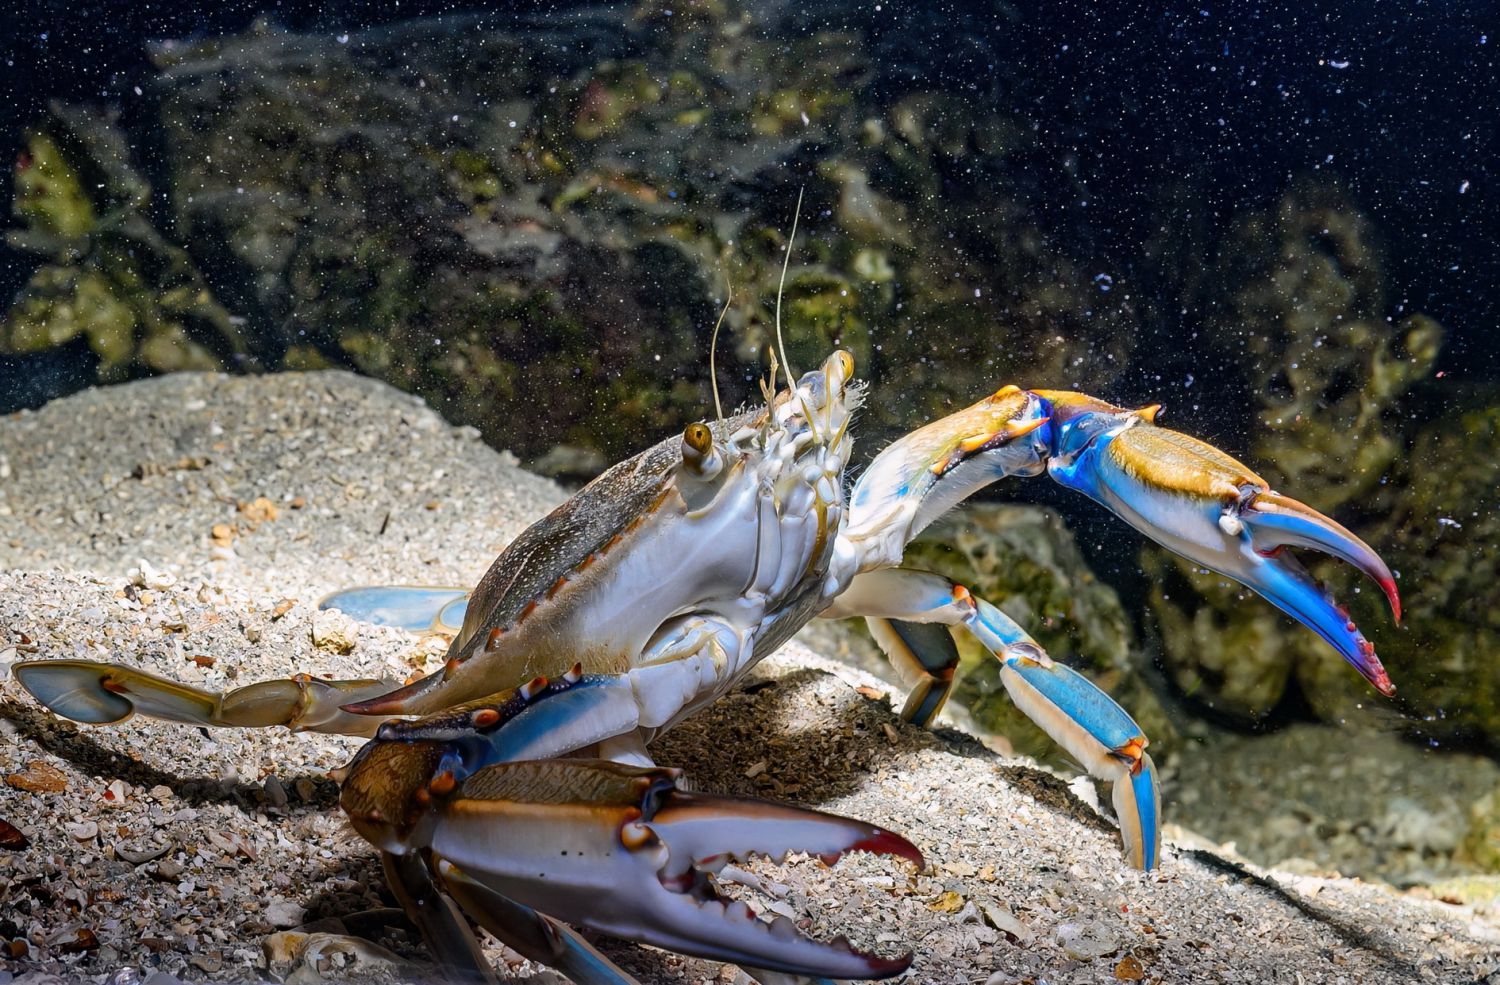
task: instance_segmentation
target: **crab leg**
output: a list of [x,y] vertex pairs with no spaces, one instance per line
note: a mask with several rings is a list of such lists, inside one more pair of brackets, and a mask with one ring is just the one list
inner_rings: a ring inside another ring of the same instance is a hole
[[900,717],[921,727],[928,727],[942,710],[951,692],[960,656],[951,634],[945,625],[884,618],[877,616],[865,616],[867,626],[880,647],[910,689]]
[[494,985],[496,979],[475,938],[459,910],[455,908],[456,901],[439,890],[432,877],[429,859],[422,853],[396,854],[381,851],[381,860],[388,884],[407,915],[417,927],[444,971],[455,980],[483,985]]
[[343,711],[341,706],[390,691],[398,685],[390,681],[366,680],[327,681],[300,674],[289,679],[258,682],[218,694],[119,664],[70,659],[24,662],[13,667],[17,680],[41,703],[59,715],[88,724],[114,724],[138,715],[191,725],[242,728],[284,726],[294,731],[311,731],[369,737],[378,729],[381,720]]
[[483,883],[472,879],[451,862],[444,860],[438,866],[443,889],[461,908],[498,939],[526,957],[555,969],[577,985],[641,985],[636,979],[618,967],[568,926],[495,892]]
[[341,590],[326,597],[318,603],[318,609],[336,609],[360,621],[378,625],[398,627],[416,633],[428,633],[455,636],[461,632],[467,609],[470,593],[467,589],[419,586],[368,586]]
[[[1116,702],[1076,671],[1052,661],[1030,635],[991,604],[942,576],[912,569],[887,569],[860,574],[824,614],[828,619],[856,616],[909,624],[932,623],[963,626],[1001,661],[1001,679],[1015,704],[1094,776],[1113,782],[1113,797],[1128,860],[1138,869],[1154,868],[1159,854],[1159,801],[1154,764],[1144,750],[1148,741],[1136,723]],[[943,650],[927,661],[947,660]],[[910,634],[900,638],[904,643],[919,638]]]

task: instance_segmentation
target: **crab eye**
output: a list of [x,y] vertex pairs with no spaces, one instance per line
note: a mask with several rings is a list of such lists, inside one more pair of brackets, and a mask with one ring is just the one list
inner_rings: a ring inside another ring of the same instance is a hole
[[854,374],[855,364],[851,353],[846,350],[837,350],[834,355],[842,374],[842,378],[846,381],[852,378]]
[[685,455],[690,449],[700,458],[708,453],[712,447],[712,433],[708,426],[700,422],[688,425],[684,432],[683,438]]

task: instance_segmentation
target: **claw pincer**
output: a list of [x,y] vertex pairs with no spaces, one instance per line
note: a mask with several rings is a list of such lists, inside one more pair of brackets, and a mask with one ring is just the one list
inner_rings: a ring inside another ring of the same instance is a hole
[[786,917],[761,921],[745,903],[720,896],[712,875],[731,860],[757,855],[780,859],[792,851],[814,854],[830,864],[851,850],[898,856],[922,866],[921,852],[903,838],[882,828],[833,815],[755,800],[693,794],[679,789],[679,770],[586,759],[496,761],[510,724],[523,722],[527,712],[584,683],[523,699],[515,693],[428,721],[392,724],[358,754],[343,784],[341,803],[358,833],[392,855],[420,854],[436,882],[479,920],[502,936],[516,933],[517,907],[588,928],[704,957],[786,972],[844,978],[882,978],[905,971],[911,957],[885,958],[856,951],[841,939],[826,944],[802,936]]
[[1340,558],[1367,574],[1379,585],[1399,621],[1400,603],[1393,573],[1367,544],[1335,521],[1300,502],[1272,491],[1267,482],[1234,458],[1194,438],[1154,425],[1157,407],[1131,412],[1079,394],[1059,391],[1034,391],[1049,407],[1051,420],[1044,433],[1050,449],[1048,471],[1057,481],[1087,495],[1169,550],[1251,588],[1326,640],[1378,690],[1389,697],[1395,690],[1373,647],[1346,613],[1285,547],[1310,548]]

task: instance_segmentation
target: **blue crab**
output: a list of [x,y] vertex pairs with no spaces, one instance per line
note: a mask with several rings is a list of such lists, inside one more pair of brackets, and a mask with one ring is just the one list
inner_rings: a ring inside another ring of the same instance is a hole
[[275,726],[369,737],[344,772],[340,803],[356,831],[378,849],[394,892],[450,974],[492,981],[467,920],[582,985],[622,985],[632,980],[573,929],[579,927],[739,965],[762,982],[892,977],[911,963],[805,937],[783,916],[767,922],[719,893],[714,875],[731,859],[803,851],[832,862],[846,852],[873,852],[923,864],[919,850],[895,832],[817,811],[686,791],[678,771],[652,764],[650,740],[733,688],[748,670],[813,618],[862,618],[913,688],[901,714],[928,724],[948,697],[958,656],[949,629],[963,626],[1001,662],[1003,684],[1017,704],[1095,776],[1111,782],[1127,861],[1146,870],[1158,864],[1161,804],[1146,737],[1127,713],[1079,673],[1051,660],[1017,623],[958,583],[901,565],[906,544],[933,519],[1002,476],[1050,474],[1172,550],[1250,587],[1325,638],[1385,695],[1394,691],[1369,642],[1286,548],[1315,548],[1342,558],[1378,581],[1399,619],[1396,583],[1383,561],[1351,532],[1309,507],[1274,492],[1247,467],[1204,443],[1156,425],[1157,408],[1125,409],[1079,393],[1006,387],[885,447],[846,491],[852,418],[863,397],[849,354],[837,351],[816,370],[767,393],[768,405],[686,430],[611,468],[506,548],[473,591],[372,587],[338,593],[323,603],[368,620],[453,635],[444,667],[414,682],[293,678],[212,694],[120,665],[61,659],[18,664],[16,678],[52,711],[84,723],[113,724],[136,713],[199,726]]

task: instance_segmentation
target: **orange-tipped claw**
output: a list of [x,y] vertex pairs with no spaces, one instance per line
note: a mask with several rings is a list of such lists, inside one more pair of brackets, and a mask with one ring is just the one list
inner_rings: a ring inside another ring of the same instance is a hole
[[1151,415],[1107,408],[1089,410],[1084,399],[1068,394],[1066,423],[1049,431],[1053,445],[1047,471],[1060,482],[1099,501],[1144,534],[1183,557],[1246,585],[1326,639],[1381,693],[1390,696],[1395,689],[1369,642],[1350,619],[1346,610],[1322,589],[1287,548],[1310,548],[1331,554],[1360,569],[1379,584],[1399,621],[1400,601],[1393,573],[1369,546],[1337,522],[1293,499],[1273,492],[1262,478],[1224,452],[1189,436],[1150,424]]

